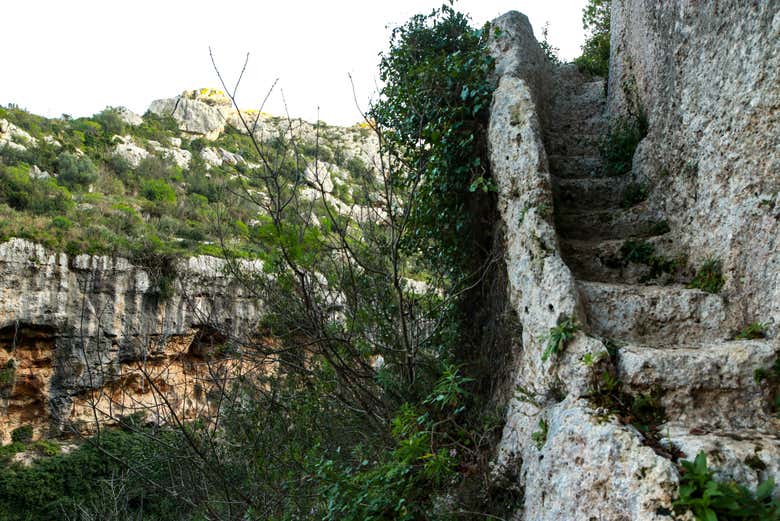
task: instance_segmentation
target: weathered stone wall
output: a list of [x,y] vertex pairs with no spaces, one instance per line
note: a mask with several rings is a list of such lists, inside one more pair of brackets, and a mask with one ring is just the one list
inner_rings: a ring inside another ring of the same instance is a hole
[[[242,338],[252,334],[261,310],[261,304],[225,272],[225,261],[211,257],[195,257],[179,261],[170,272],[170,295],[160,295],[149,271],[132,264],[127,259],[85,255],[73,257],[50,252],[38,245],[18,238],[0,245],[0,366],[13,365],[3,389],[0,404],[3,408],[2,439],[10,437],[10,430],[23,424],[32,424],[38,433],[46,434],[48,428],[61,429],[69,419],[89,419],[93,412],[87,410],[91,399],[116,408],[112,414],[124,415],[153,404],[154,398],[148,387],[133,384],[142,369],[172,392],[185,410],[204,406],[202,400],[185,405],[181,392],[192,393],[199,376],[207,372],[203,366],[201,353],[194,349],[194,341],[205,337]],[[207,387],[203,378],[199,388]]]
[[[719,479],[735,479],[751,487],[780,473],[777,421],[766,404],[772,390],[755,382],[752,374],[776,359],[780,279],[779,119],[780,2],[661,2],[646,0],[613,1],[613,50],[608,103],[613,117],[644,108],[651,128],[635,155],[633,174],[605,177],[597,149],[607,124],[602,80],[584,77],[571,64],[555,68],[547,65],[525,16],[512,12],[494,21],[500,30],[492,45],[498,79],[492,107],[489,134],[491,167],[498,184],[499,209],[503,222],[510,301],[523,327],[520,353],[514,353],[513,382],[515,387],[495,463],[495,479],[522,499],[507,516],[516,520],[669,520],[680,479],[673,455],[691,458],[705,451]],[[714,296],[679,283],[645,283],[600,261],[600,255],[667,217],[672,232],[661,232],[671,251],[687,253],[691,267],[713,257],[722,260],[727,286]],[[661,437],[647,437],[613,409],[599,407],[592,396],[604,374],[614,374],[621,388],[635,396],[655,386],[666,409]],[[561,353],[544,362],[541,357],[550,329],[564,319],[576,320],[580,329]],[[651,189],[649,200],[634,207],[619,206],[627,182],[646,183]],[[767,340],[732,340],[738,326],[760,321],[771,325]],[[748,465],[756,456],[762,460],[759,468]]]
[[728,298],[734,330],[752,322],[769,323],[774,333],[780,324],[780,0],[738,0],[712,1],[672,0],[615,0],[612,4],[612,23],[609,104],[613,116],[625,114],[633,96],[649,119],[649,132],[634,157],[634,174],[651,188],[648,204],[666,214],[678,249],[687,253],[691,266],[698,266],[707,258],[721,259],[727,283],[723,292]]

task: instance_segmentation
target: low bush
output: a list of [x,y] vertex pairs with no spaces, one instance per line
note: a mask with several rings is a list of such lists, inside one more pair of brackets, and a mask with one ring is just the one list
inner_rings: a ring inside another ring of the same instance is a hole
[[682,470],[679,488],[679,496],[673,503],[675,510],[680,514],[690,511],[697,521],[777,521],[780,517],[780,500],[772,498],[776,483],[771,479],[767,480],[760,484],[754,493],[737,483],[715,480],[713,471],[708,468],[706,455],[700,451],[694,461],[681,461]]

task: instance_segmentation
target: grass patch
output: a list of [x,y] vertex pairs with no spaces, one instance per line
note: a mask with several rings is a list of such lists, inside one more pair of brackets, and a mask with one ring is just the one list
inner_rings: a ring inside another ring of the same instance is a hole
[[766,338],[767,325],[762,323],[757,322],[753,322],[744,327],[736,336],[735,339],[740,340],[750,340],[761,339]]
[[720,261],[715,259],[707,259],[697,272],[693,279],[687,287],[691,289],[700,289],[706,292],[715,294],[719,292],[725,284],[725,279],[722,273],[722,266]]

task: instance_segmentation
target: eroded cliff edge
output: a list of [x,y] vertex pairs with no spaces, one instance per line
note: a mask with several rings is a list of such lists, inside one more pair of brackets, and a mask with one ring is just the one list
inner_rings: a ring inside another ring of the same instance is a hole
[[[83,255],[74,257],[51,252],[26,240],[14,239],[0,245],[0,364],[3,368],[1,437],[7,442],[13,429],[30,424],[38,436],[94,430],[96,420],[108,421],[142,411],[148,421],[161,422],[173,411],[189,419],[203,412],[214,372],[208,350],[237,339],[247,339],[256,326],[262,303],[231,276],[226,261],[206,256],[182,259],[160,271],[140,267],[123,258]],[[162,396],[169,398],[171,407],[160,402]],[[250,264],[243,269],[261,269]]]
[[[756,371],[771,366],[777,358],[778,222],[778,71],[777,5],[699,9],[682,2],[664,6],[638,1],[613,2],[613,53],[608,95],[603,79],[585,77],[571,66],[553,67],[546,62],[525,16],[510,12],[494,22],[500,30],[492,45],[498,79],[490,121],[491,168],[498,183],[499,208],[506,231],[505,254],[511,302],[523,326],[521,352],[514,353],[513,392],[493,474],[502,487],[515,489],[520,498],[511,519],[670,520],[679,480],[678,461],[705,452],[720,479],[734,479],[751,487],[780,473],[779,423],[772,405],[778,389],[755,378]],[[610,124],[630,111],[646,113],[650,132],[637,149],[631,173],[606,177],[597,149]],[[626,240],[645,241],[667,256],[687,259],[677,278],[647,282],[645,275],[609,261]],[[628,404],[652,400],[663,418],[659,429],[646,433],[630,414],[615,414],[615,391]],[[691,272],[708,259],[720,260],[726,284],[716,295],[687,285]],[[553,329],[568,322],[578,325],[573,339],[559,352],[543,360]],[[765,339],[736,340],[738,329],[753,321],[767,325]],[[621,197],[630,185],[642,186],[649,196],[638,204],[623,207]],[[713,60],[718,42],[734,42],[738,50]],[[750,73],[739,72],[744,62],[754,64]],[[675,62],[674,55],[699,63]],[[693,85],[698,102],[689,101]]]

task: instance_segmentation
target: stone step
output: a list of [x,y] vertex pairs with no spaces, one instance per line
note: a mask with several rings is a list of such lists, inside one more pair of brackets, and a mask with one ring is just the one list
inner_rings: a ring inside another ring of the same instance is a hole
[[650,237],[659,235],[665,230],[665,222],[661,213],[648,208],[647,203],[641,203],[630,208],[574,211],[569,211],[565,206],[556,208],[556,224],[559,234],[563,237],[569,239],[592,240],[621,239],[631,237]]
[[633,395],[640,393],[652,395],[657,394],[669,421],[683,423],[689,427],[736,428],[749,428],[766,425],[772,416],[769,410],[771,395],[769,386],[760,384],[755,378],[755,370],[770,368],[778,356],[770,340],[743,340],[691,345],[684,347],[673,345],[651,347],[632,343],[617,350],[617,369],[619,378]]
[[553,176],[551,179],[556,207],[560,211],[567,209],[592,209],[607,208],[618,209],[623,199],[624,192],[631,181],[631,176],[587,178],[561,178]]
[[589,156],[598,157],[600,152],[600,145],[602,141],[602,134],[589,131],[582,131],[569,133],[564,132],[552,133],[548,133],[545,140],[545,148],[549,155],[570,156]]
[[604,176],[603,162],[600,157],[592,155],[561,155],[553,154],[548,156],[548,161],[551,173],[560,178],[592,178]]
[[[689,426],[672,423],[665,425],[661,431],[665,436],[661,443],[673,445],[684,453],[682,459],[693,461],[699,452],[704,452],[707,457],[708,468],[715,471],[715,479],[722,481],[735,481],[754,491],[761,482],[771,478],[780,483],[780,426],[776,421],[762,429],[713,430],[709,432],[701,429],[693,429]],[[780,491],[775,488],[775,497],[780,496]]]
[[[668,267],[676,269],[672,273],[668,273],[658,267],[655,274],[650,266],[651,259],[647,258],[641,263],[635,259],[631,261],[625,258],[625,254],[622,250],[626,243],[626,239],[595,241],[560,239],[562,257],[578,279],[590,281],[641,284],[652,282],[659,283],[680,282],[684,280],[682,270],[683,266],[680,260],[677,265]],[[682,256],[674,250],[674,243],[667,234],[645,239],[644,242],[652,246],[655,258],[669,261]]]
[[687,344],[723,340],[730,334],[725,328],[726,313],[724,300],[721,296],[677,285],[665,286],[651,286],[579,281],[577,285],[585,307],[592,333],[607,338],[658,346],[673,344]]
[[609,126],[609,121],[604,112],[604,106],[581,106],[566,104],[553,107],[551,112],[552,116],[545,126],[545,137],[560,135],[566,137],[573,138],[580,134],[592,134],[596,136],[605,136]]

